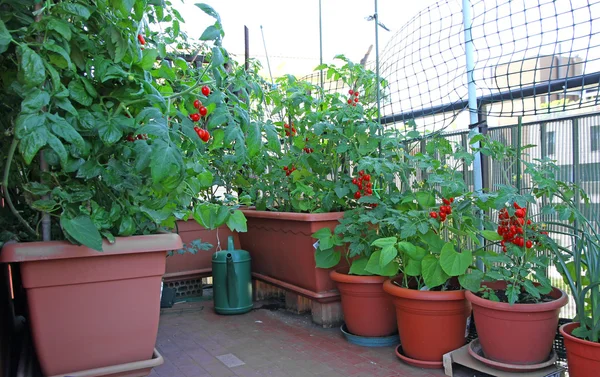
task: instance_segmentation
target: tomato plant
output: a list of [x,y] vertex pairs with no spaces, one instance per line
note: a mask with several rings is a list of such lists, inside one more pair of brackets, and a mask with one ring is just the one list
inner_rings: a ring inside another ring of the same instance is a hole
[[[227,67],[235,64],[221,44],[224,33],[219,14],[206,4],[196,5],[214,20],[199,37],[202,44],[190,40],[179,30],[183,19],[168,1],[44,1],[3,1],[0,19],[0,115],[0,143],[4,158],[1,163],[3,199],[7,206],[2,207],[3,239],[34,240],[41,238],[42,213],[49,213],[53,239],[66,239],[100,250],[103,238],[113,241],[115,236],[146,234],[173,227],[176,220],[192,216],[204,226],[213,227],[226,223],[233,229],[245,231],[245,219],[235,206],[224,206],[201,194],[216,185],[210,147],[227,155],[256,142],[246,138],[248,125],[244,95],[261,89],[250,76],[236,82],[243,95],[231,93],[228,88],[233,81]],[[205,58],[200,66],[181,57],[186,53],[201,54]],[[200,121],[207,134],[201,141],[194,128]],[[194,101],[202,95],[202,106],[194,107]]]

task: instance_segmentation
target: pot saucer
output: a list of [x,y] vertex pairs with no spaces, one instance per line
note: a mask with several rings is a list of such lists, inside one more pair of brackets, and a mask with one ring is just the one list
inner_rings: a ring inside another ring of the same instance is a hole
[[349,332],[347,327],[345,323],[340,327],[341,331],[348,342],[361,346],[370,347],[383,347],[396,345],[401,342],[399,338],[398,331],[394,334],[388,336],[378,337],[368,337],[356,335]]
[[553,348],[547,360],[541,363],[526,365],[522,365],[503,363],[486,358],[484,354],[478,338],[477,338],[469,343],[468,351],[471,356],[488,366],[495,369],[510,372],[523,372],[539,370],[552,365],[556,363],[557,357],[556,353]]
[[440,360],[439,362],[435,361],[426,361],[414,359],[408,357],[403,354],[402,346],[398,345],[395,350],[396,356],[404,362],[409,365],[421,368],[432,369],[443,369],[443,361]]

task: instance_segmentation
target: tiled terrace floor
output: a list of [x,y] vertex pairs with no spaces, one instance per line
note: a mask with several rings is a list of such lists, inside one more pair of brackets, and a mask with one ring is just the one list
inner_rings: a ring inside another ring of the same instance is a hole
[[440,370],[429,370],[410,367],[397,359],[393,347],[375,348],[366,348],[349,344],[343,337],[339,329],[323,329],[313,324],[308,316],[292,314],[282,310],[272,311],[264,309],[256,309],[244,315],[224,316],[215,314],[211,300],[193,303],[177,304],[172,308],[162,311],[157,346],[166,361],[163,365],[154,369],[150,377],[264,377],[268,376],[283,377],[340,377],[344,376],[367,377],[439,377],[445,374]]

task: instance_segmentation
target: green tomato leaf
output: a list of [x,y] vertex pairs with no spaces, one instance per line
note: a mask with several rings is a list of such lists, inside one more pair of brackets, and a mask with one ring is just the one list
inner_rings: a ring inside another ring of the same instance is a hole
[[23,81],[27,86],[34,87],[40,86],[46,78],[46,72],[42,58],[34,51],[25,44],[22,44],[17,47],[17,54],[19,58],[20,64],[19,74]]
[[119,225],[119,230],[118,235],[121,236],[128,236],[132,235],[135,231],[135,225],[134,221],[132,217],[127,215],[123,215],[121,218],[121,221]]
[[56,6],[63,12],[71,15],[80,17],[86,20],[91,16],[90,10],[86,7],[80,4],[76,3],[71,3],[63,2]]
[[196,3],[195,5],[199,8],[205,13],[210,16],[214,18],[219,22],[221,22],[220,16],[219,15],[212,7],[207,4],[203,3]]
[[71,125],[63,118],[54,114],[47,114],[48,118],[53,122],[51,128],[53,133],[76,147],[80,151],[86,151],[86,145],[81,135]]
[[4,22],[0,19],[0,54],[4,53],[8,48],[8,47],[12,40],[12,37],[10,33],[5,26]]
[[431,192],[428,192],[420,191],[415,194],[417,201],[421,207],[425,209],[436,206],[435,197]]
[[251,122],[248,128],[248,134],[246,138],[247,148],[249,157],[255,157],[259,152],[261,148],[262,143],[261,142],[261,134],[259,126],[256,122]]
[[102,251],[102,238],[98,230],[89,215],[81,215],[74,218],[68,218],[64,213],[60,219],[61,226],[68,235],[81,244],[98,251]]
[[454,246],[450,241],[444,245],[441,252],[439,261],[441,266],[445,273],[451,276],[456,276],[463,275],[467,270],[473,261],[473,256],[471,251],[464,250],[460,253],[454,250]]
[[167,190],[173,189],[178,185],[178,181],[183,178],[183,160],[180,151],[174,146],[170,145],[163,141],[159,140],[155,145],[152,151],[150,166],[152,178],[154,182],[163,184]]
[[421,262],[422,272],[422,276],[425,283],[429,288],[433,288],[439,286],[443,284],[448,280],[450,276],[445,273],[440,264],[440,261],[433,255],[426,255]]
[[47,142],[50,147],[58,156],[60,160],[60,164],[64,169],[66,165],[68,160],[68,154],[62,142],[55,136],[49,133]]
[[19,151],[28,165],[31,164],[32,160],[42,147],[43,147],[47,144],[49,133],[45,127],[40,127],[34,132],[28,134],[21,138],[19,145]]
[[113,145],[121,139],[123,135],[122,130],[116,122],[112,121],[106,120],[99,126],[98,131],[99,136],[103,143],[107,146]]
[[65,40],[70,41],[72,35],[69,23],[58,18],[53,17],[48,21],[47,28],[48,30],[52,30],[56,32],[64,38]]
[[205,41],[211,40],[215,40],[221,36],[221,32],[218,28],[213,25],[211,25],[205,29],[200,38],[200,40]]
[[482,234],[485,239],[491,241],[500,241],[504,238],[495,231],[488,230],[484,230],[480,232],[482,233]]
[[21,111],[24,113],[37,113],[42,110],[42,108],[48,105],[50,101],[50,96],[47,92],[39,90],[38,88],[35,88],[30,91],[24,99],[21,104]]
[[140,65],[141,68],[145,70],[149,70],[153,68],[154,64],[155,63],[158,56],[158,51],[155,49],[145,49],[143,52],[143,56],[141,61],[139,65]]
[[84,84],[78,80],[73,80],[68,84],[69,93],[69,97],[73,100],[77,102],[86,107],[91,105],[93,100],[92,98],[85,89]]
[[15,136],[20,139],[22,139],[29,134],[33,132],[38,132],[38,129],[42,127],[45,129],[46,115],[44,114],[34,114],[20,113],[16,120],[15,125]]

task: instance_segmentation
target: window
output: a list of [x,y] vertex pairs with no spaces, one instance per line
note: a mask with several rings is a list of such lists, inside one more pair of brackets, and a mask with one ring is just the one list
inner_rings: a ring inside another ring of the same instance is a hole
[[547,151],[547,155],[554,155],[555,153],[555,131],[551,131],[546,133],[546,141]]
[[591,150],[592,152],[600,150],[600,126],[592,126],[591,129],[591,141],[590,139],[591,145]]

